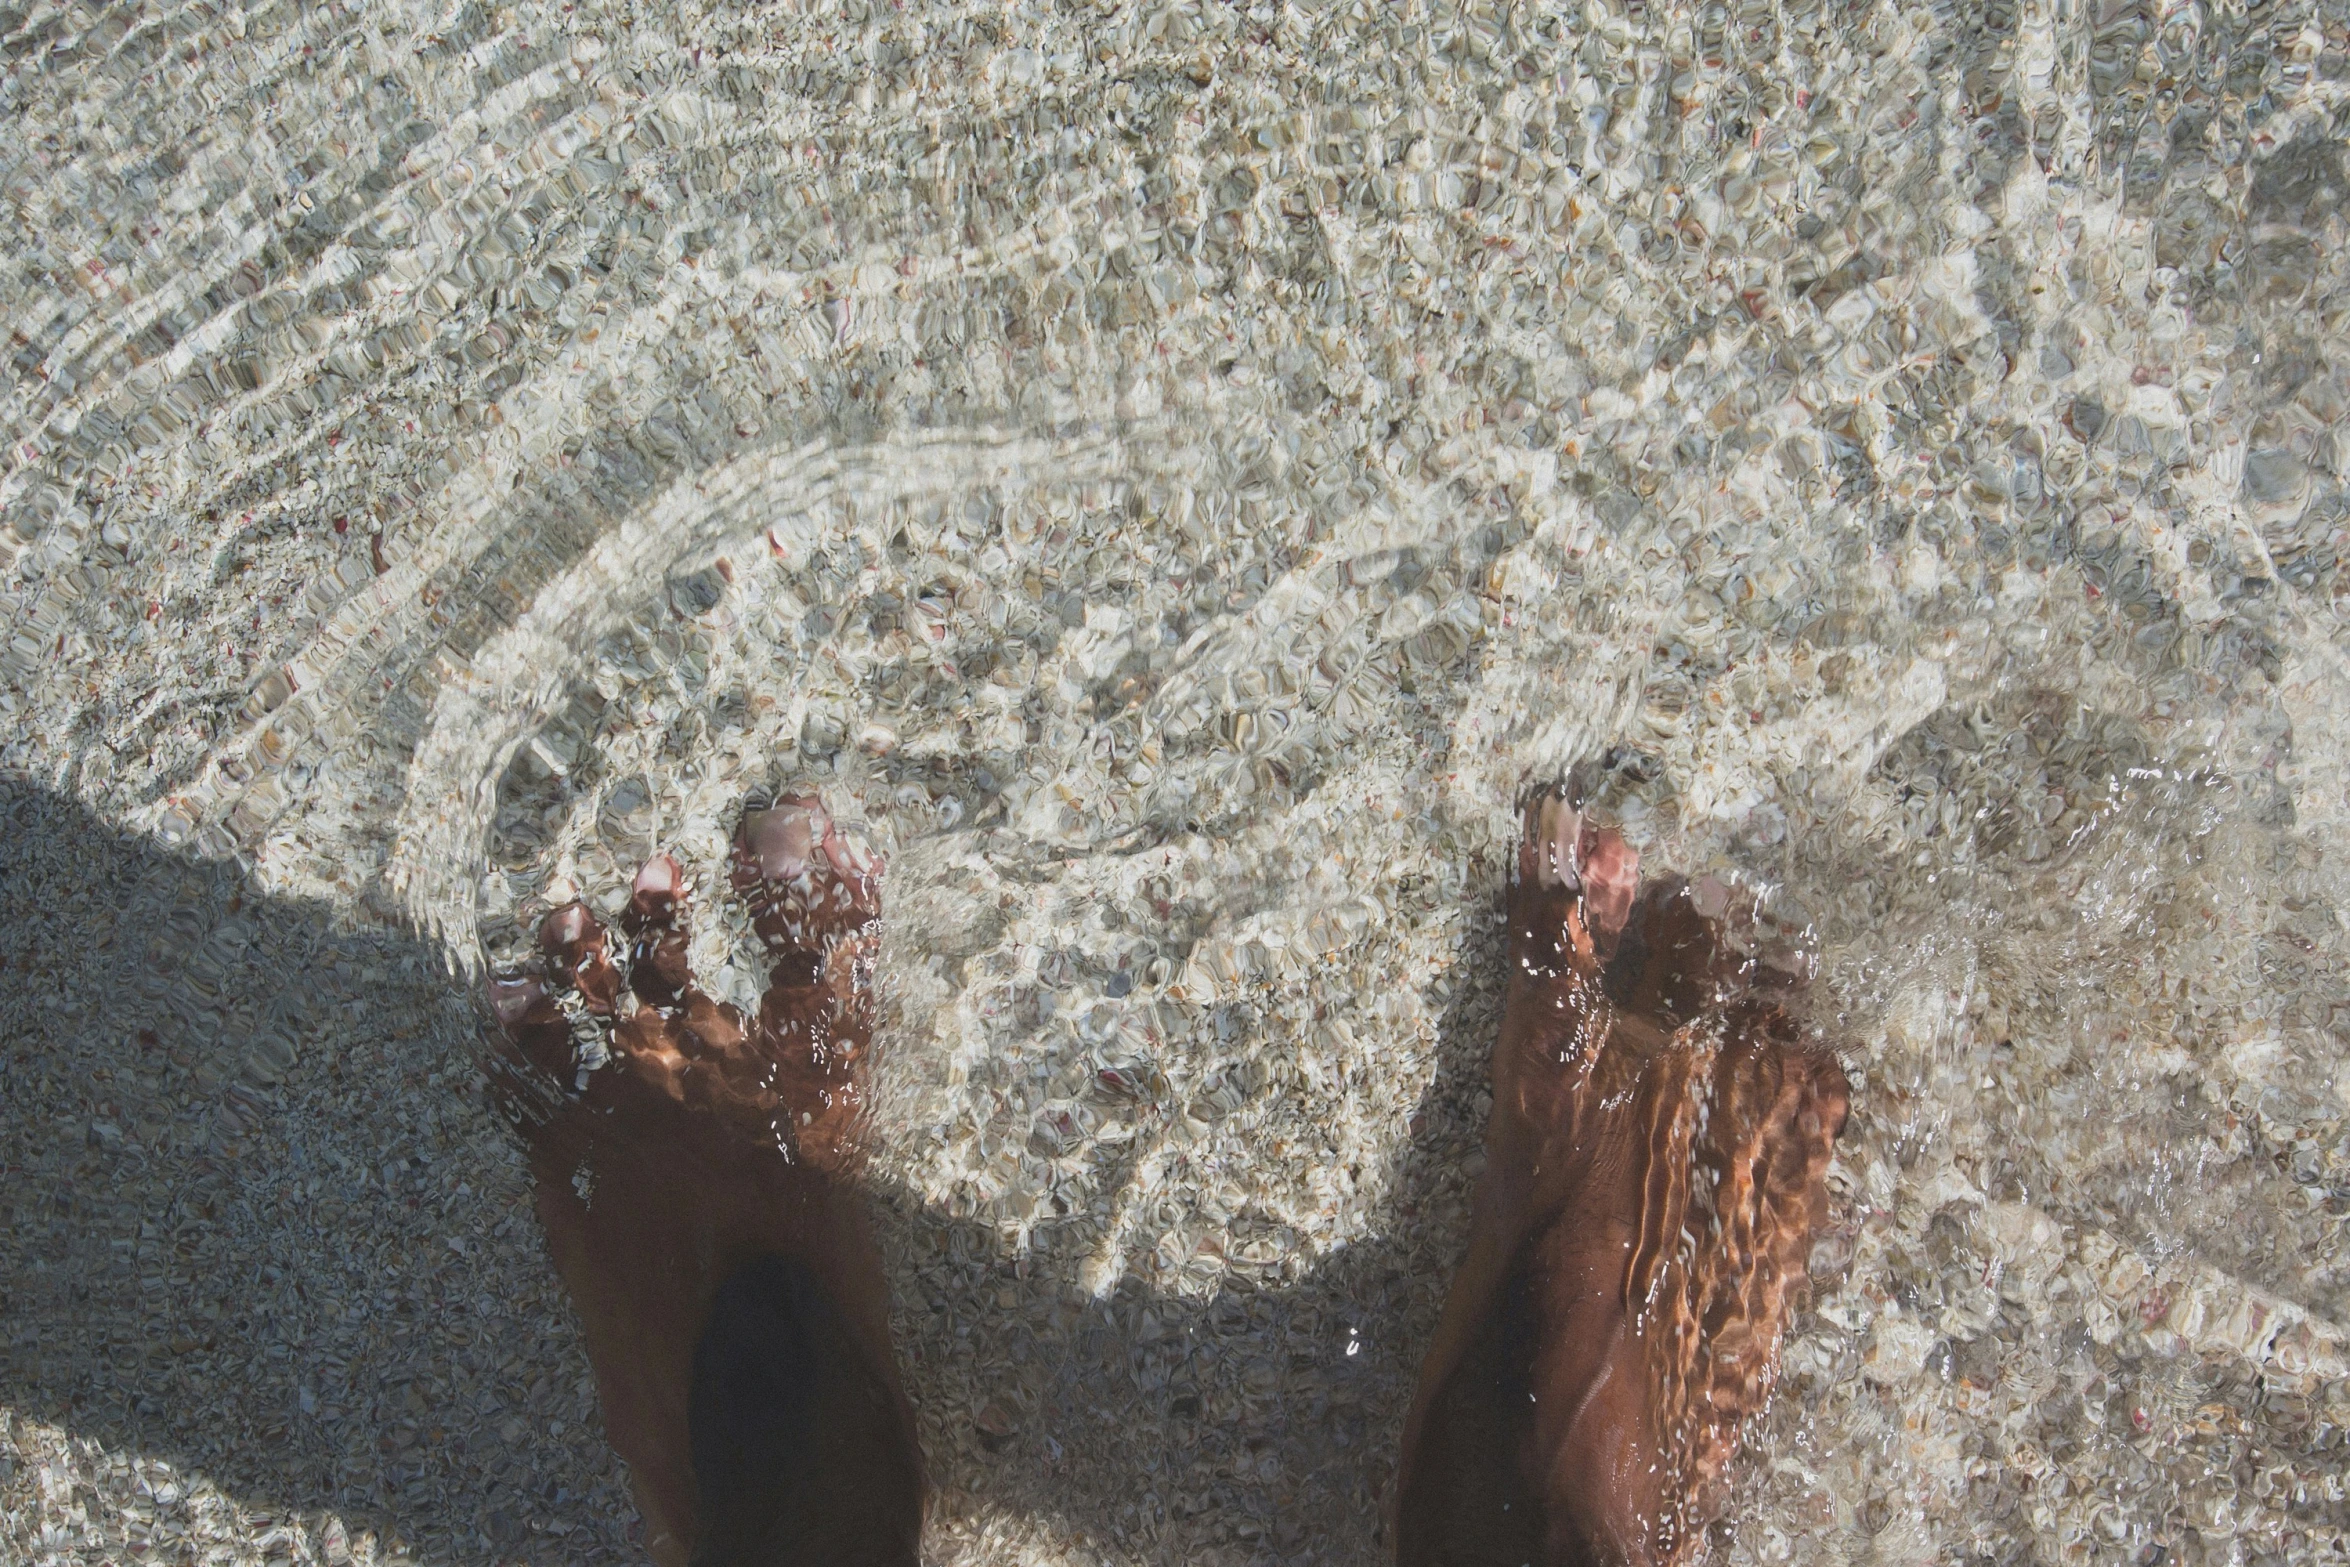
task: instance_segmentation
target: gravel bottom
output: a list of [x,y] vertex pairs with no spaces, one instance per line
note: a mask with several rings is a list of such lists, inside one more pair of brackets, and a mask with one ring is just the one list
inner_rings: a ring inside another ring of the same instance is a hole
[[[2350,666],[2346,666],[2350,24],[2316,0],[2169,6],[1199,7],[302,6],[262,3],[0,14],[9,379],[0,397],[0,933],[0,1554],[27,1560],[634,1560],[629,1507],[507,1143],[482,1110],[468,989],[551,901],[612,903],[642,855],[674,851],[713,908],[726,827],[753,793],[818,786],[891,860],[875,1177],[909,1377],[937,1480],[941,1562],[1367,1561],[1411,1375],[1463,1237],[1497,985],[1496,898],[1518,790],[1594,760],[1646,866],[1748,878],[1819,946],[1812,1023],[1854,1082],[1832,1226],[1716,1561],[2250,1563],[2344,1559],[2350,1225]],[[711,920],[696,970],[742,977],[740,931]]]

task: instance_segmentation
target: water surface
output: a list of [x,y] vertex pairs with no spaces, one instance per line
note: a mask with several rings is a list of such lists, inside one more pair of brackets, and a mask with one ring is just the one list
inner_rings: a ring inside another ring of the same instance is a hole
[[[1461,1239],[1498,978],[1494,904],[1519,789],[1601,756],[1649,864],[1748,878],[1816,933],[1815,1022],[1855,1084],[1832,1234],[1721,1560],[2314,1560],[2340,1548],[2350,1071],[2340,1030],[2343,776],[2341,18],[2270,6],[1499,8],[729,11],[232,7],[28,12],[10,25],[6,562],[7,765],[191,862],[240,865],[254,895],[419,941],[469,986],[565,897],[613,907],[642,856],[666,849],[711,886],[749,795],[813,783],[890,858],[889,1027],[876,1137],[908,1375],[948,1500],[937,1548],[962,1560],[1365,1560],[1410,1373]],[[153,912],[236,983],[171,1015],[215,1093],[268,1095],[371,1039],[315,1025],[316,971],[233,928],[224,890]],[[446,1020],[431,1035],[453,1101],[468,1043]],[[696,969],[751,982],[713,920]]]

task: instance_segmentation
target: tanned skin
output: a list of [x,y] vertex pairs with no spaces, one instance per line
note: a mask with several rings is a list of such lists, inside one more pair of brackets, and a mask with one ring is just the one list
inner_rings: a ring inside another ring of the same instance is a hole
[[[506,1047],[492,1073],[526,1138],[547,1245],[581,1318],[610,1442],[628,1465],[652,1556],[663,1567],[776,1567],[799,1563],[911,1567],[917,1560],[926,1482],[888,1328],[886,1279],[855,1180],[865,1067],[872,1040],[880,865],[846,842],[816,799],[793,798],[743,816],[729,876],[773,967],[756,1015],[712,999],[690,973],[685,878],[674,859],[657,855],[637,875],[618,939],[577,902],[551,912],[540,929],[545,975],[493,984],[491,998]],[[610,1063],[589,1069],[563,998],[611,1026]]]
[[1639,882],[1637,854],[1618,833],[1594,826],[1555,788],[1529,803],[1508,898],[1510,984],[1493,1061],[1487,1167],[1476,1190],[1469,1252],[1443,1310],[1407,1422],[1394,1499],[1394,1535],[1402,1567],[1658,1567],[1683,1560],[1715,1510],[1743,1422],[1764,1403],[1776,1373],[1778,1347],[1825,1203],[1825,1171],[1847,1113],[1847,1082],[1831,1054],[1804,1043],[1783,1001],[1802,984],[1803,964],[1748,939],[1736,892],[1717,883]]
[[[1404,1567],[1660,1567],[1682,1560],[1715,1509],[1742,1424],[1767,1399],[1848,1102],[1835,1058],[1804,1041],[1787,1006],[1804,966],[1756,939],[1740,894],[1717,883],[1639,882],[1637,853],[1550,789],[1529,803],[1508,899],[1510,986],[1493,1062],[1493,1108],[1469,1247],[1422,1369],[1394,1490],[1394,1538]],[[871,1047],[879,866],[846,843],[814,799],[791,799],[742,819],[730,879],[774,965],[755,1016],[710,998],[689,971],[684,875],[663,855],[639,872],[618,940],[581,904],[553,910],[540,931],[545,975],[498,983],[491,996],[508,1049],[493,1071],[528,1141],[548,1245],[581,1316],[612,1442],[627,1463],[661,1567],[915,1564],[925,1495],[921,1459],[888,1334],[886,1284],[855,1185],[864,1067]],[[610,1065],[582,1053],[574,1012],[612,1021]]]

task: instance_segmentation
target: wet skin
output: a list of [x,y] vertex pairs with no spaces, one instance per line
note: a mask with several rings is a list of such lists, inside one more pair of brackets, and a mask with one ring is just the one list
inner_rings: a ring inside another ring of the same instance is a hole
[[1557,790],[1530,803],[1509,896],[1510,984],[1495,1054],[1487,1168],[1476,1191],[1470,1247],[1422,1368],[1393,1491],[1399,1564],[1661,1564],[1682,1560],[1715,1510],[1742,1424],[1768,1397],[1781,1337],[1825,1203],[1825,1169],[1846,1115],[1847,1085],[1831,1054],[1804,1044],[1781,1001],[1805,976],[1794,954],[1751,941],[1738,893],[1715,882],[1638,884],[1638,857],[1618,835],[1587,825]]
[[[700,991],[686,961],[689,916],[680,866],[659,855],[637,875],[618,938],[579,903],[554,910],[541,925],[544,976],[494,983],[490,998],[509,1051],[492,1069],[529,1148],[547,1246],[579,1312],[611,1443],[628,1464],[652,1556],[665,1567],[915,1563],[925,1498],[921,1459],[888,1332],[886,1282],[855,1182],[864,1062],[871,1045],[879,867],[842,839],[817,801],[797,798],[745,816],[736,836],[730,884],[749,909],[772,971],[754,1016]],[[589,1070],[574,1022],[563,1003],[611,1024],[610,1063]]]
[[[1392,1495],[1398,1560],[1404,1564],[1662,1564],[1680,1560],[1712,1514],[1743,1422],[1768,1397],[1782,1332],[1824,1204],[1825,1168],[1846,1113],[1846,1082],[1831,1056],[1802,1042],[1781,1000],[1803,983],[1804,965],[1763,939],[1734,888],[1639,881],[1637,853],[1549,790],[1529,805],[1509,897],[1509,983],[1469,1251],[1424,1362]],[[839,837],[819,804],[802,798],[743,818],[730,877],[773,966],[755,1016],[713,1000],[693,983],[681,868],[659,855],[639,873],[617,938],[579,903],[553,910],[540,931],[544,976],[495,984],[491,1000],[511,1053],[493,1070],[527,1136],[549,1248],[580,1312],[611,1442],[629,1464],[653,1556],[666,1567],[917,1561],[924,1493],[920,1455],[889,1339],[885,1278],[854,1186],[880,869]],[[611,1026],[611,1064],[591,1062],[565,1004]]]

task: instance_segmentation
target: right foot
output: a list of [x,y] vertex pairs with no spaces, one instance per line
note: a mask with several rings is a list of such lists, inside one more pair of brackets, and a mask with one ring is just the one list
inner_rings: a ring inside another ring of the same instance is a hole
[[542,973],[494,982],[490,1004],[515,1057],[503,1064],[529,1144],[548,1244],[581,1316],[612,1444],[629,1463],[653,1555],[666,1566],[697,1559],[914,1561],[922,1506],[921,1463],[888,1335],[886,1284],[853,1184],[872,1022],[880,865],[845,839],[817,800],[796,797],[743,816],[728,881],[749,909],[771,976],[755,1015],[713,998],[698,985],[688,960],[689,888],[677,860],[658,854],[640,869],[619,919],[621,942],[580,902],[554,909],[541,924]]
[[1618,832],[1590,823],[1562,791],[1546,791],[1529,804],[1509,901],[1510,990],[1495,1056],[1487,1170],[1477,1191],[1469,1255],[1447,1301],[1407,1425],[1396,1496],[1401,1563],[1666,1563],[1680,1560],[1712,1512],[1743,1423],[1768,1398],[1784,1324],[1824,1202],[1825,1168],[1846,1113],[1846,1083],[1832,1056],[1805,1046],[1772,994],[1800,985],[1806,969],[1789,944],[1760,937],[1753,901],[1719,882],[1638,884],[1638,855]]

